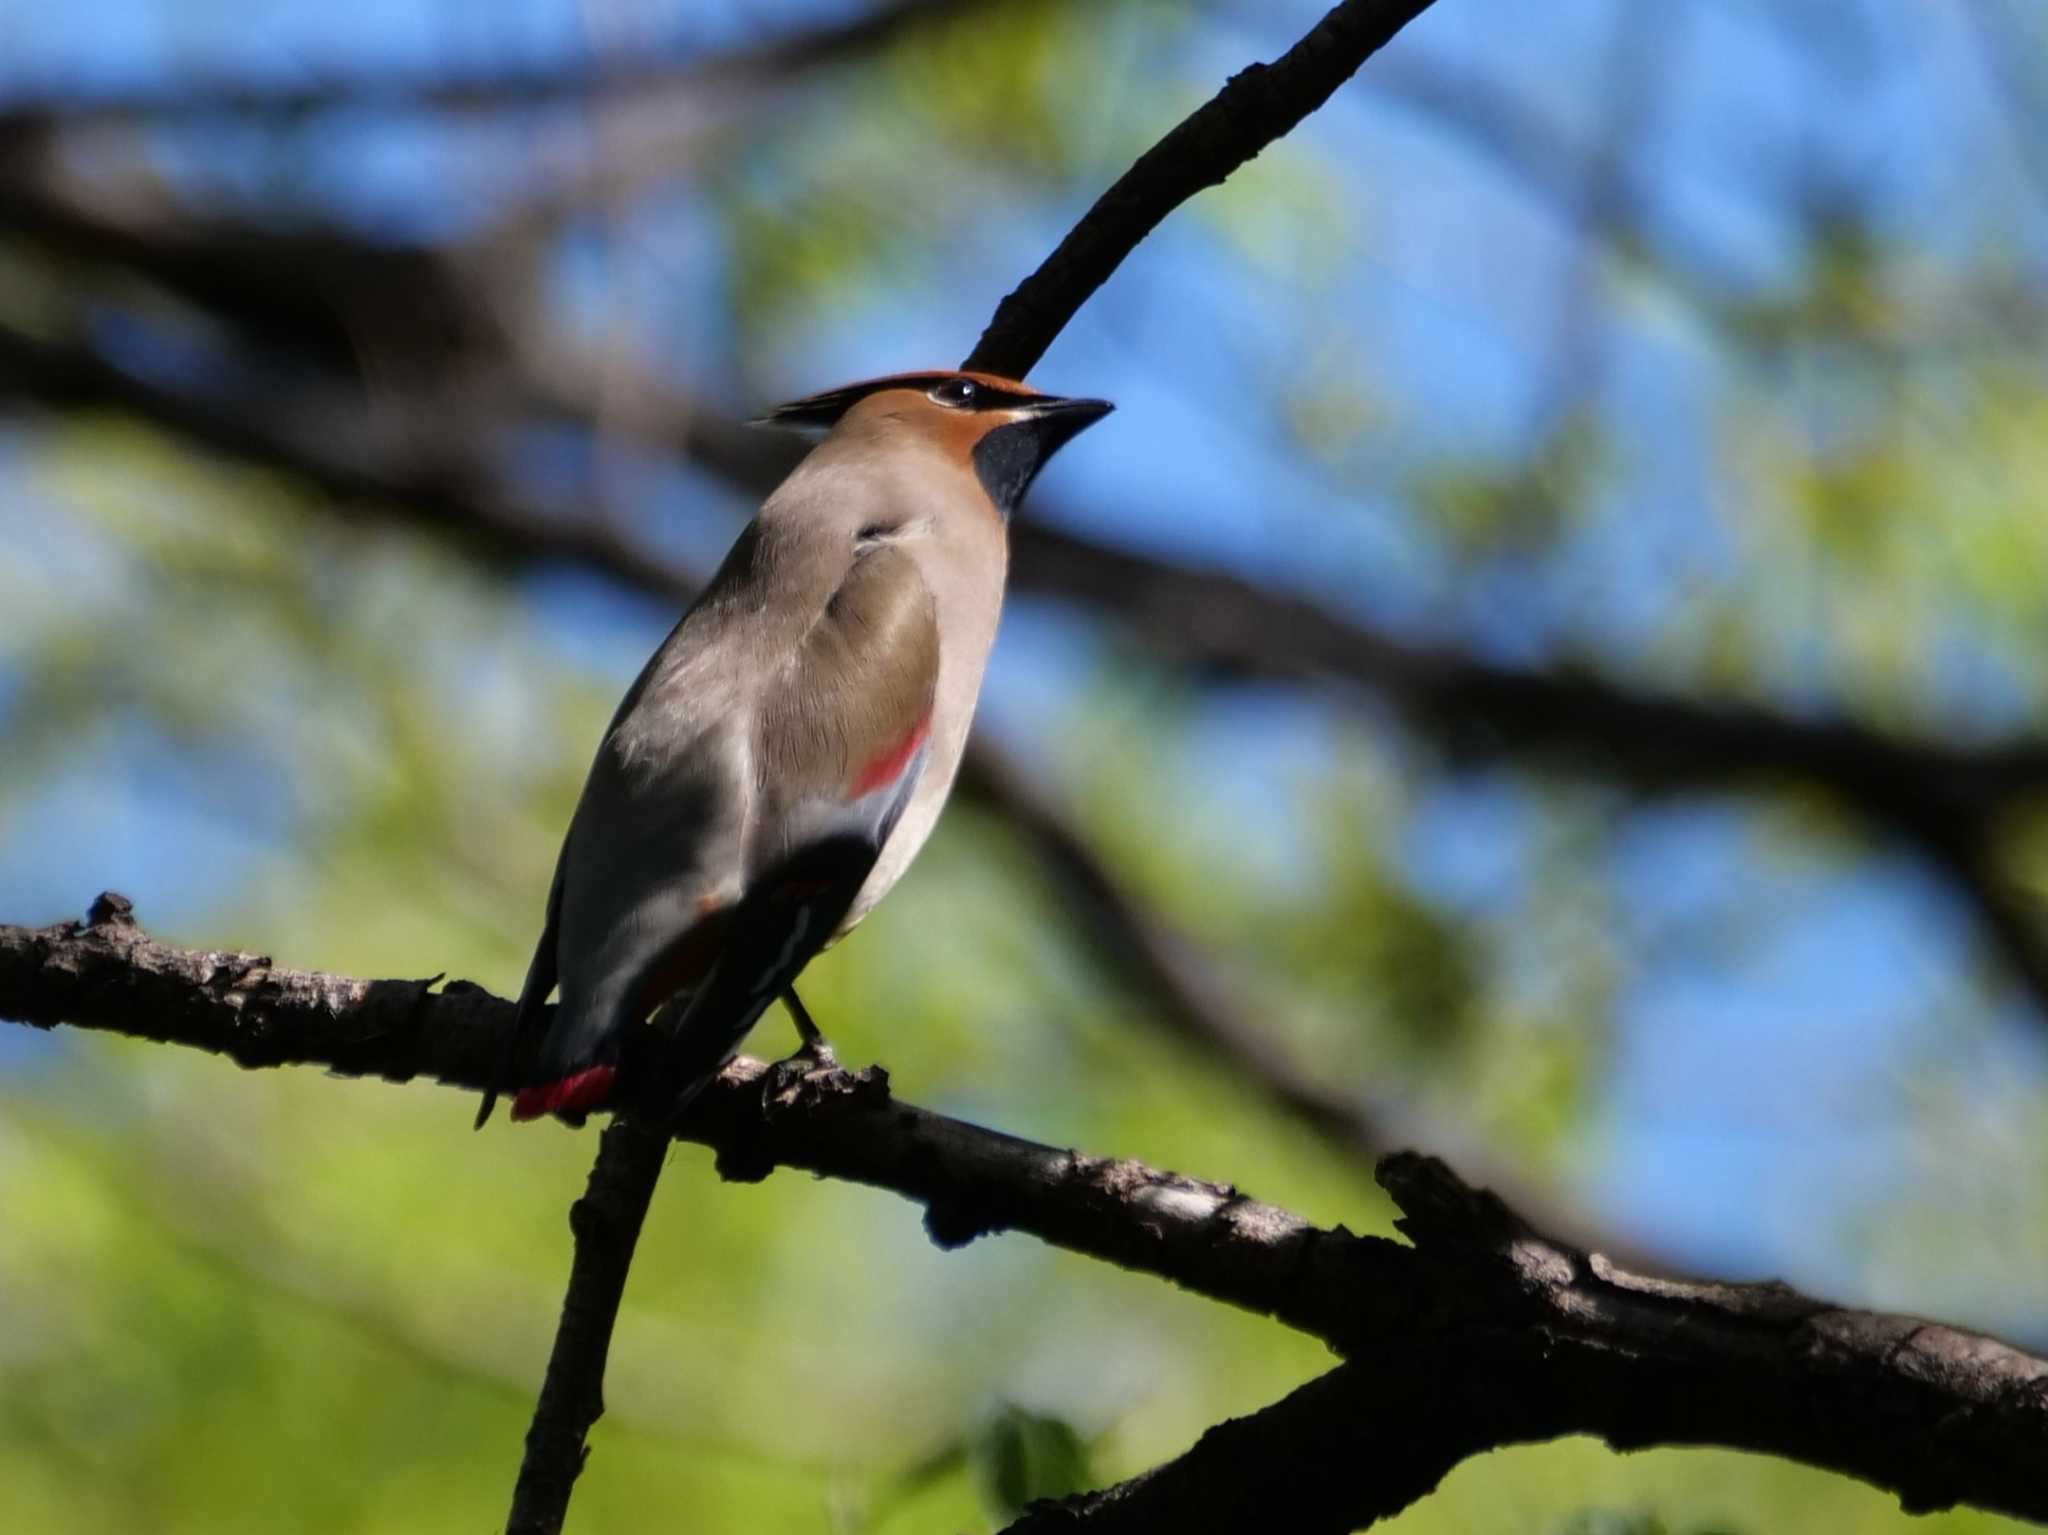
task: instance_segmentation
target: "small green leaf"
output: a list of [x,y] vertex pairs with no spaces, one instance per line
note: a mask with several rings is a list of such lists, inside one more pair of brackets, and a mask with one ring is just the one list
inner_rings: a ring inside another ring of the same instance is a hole
[[981,1426],[971,1439],[969,1456],[984,1497],[993,1511],[1007,1519],[1014,1517],[1035,1500],[1067,1496],[1094,1486],[1087,1447],[1075,1429],[1063,1420],[1008,1404]]

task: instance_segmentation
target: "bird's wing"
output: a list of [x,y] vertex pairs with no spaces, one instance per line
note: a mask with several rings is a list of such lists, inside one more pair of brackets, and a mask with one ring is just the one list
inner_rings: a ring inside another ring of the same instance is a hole
[[[708,969],[705,941],[739,891],[752,780],[749,764],[747,703],[731,660],[736,634],[731,597],[744,586],[758,547],[757,529],[749,527],[707,589],[647,663],[623,699],[601,740],[562,848],[541,938],[521,996],[508,1080],[541,1081],[514,1101],[515,1118],[576,1107],[575,1099],[602,1099],[621,1025],[645,1016],[654,1004],[640,1005],[650,984],[669,976],[672,991]],[[560,1004],[541,1034],[547,992],[559,980]]]
[[796,657],[763,693],[754,733],[759,799],[749,838],[749,885],[812,842],[853,835],[880,850],[922,768],[936,694],[940,652],[935,603],[914,558],[899,547],[885,545],[859,556],[799,645]]
[[749,832],[747,888],[723,933],[718,960],[678,1025],[673,1065],[679,1090],[687,1092],[714,1073],[766,1009],[833,935],[869,874],[912,793],[927,761],[940,658],[935,603],[911,555],[886,544],[863,553],[804,638],[794,662],[764,694],[756,720],[757,796]]
[[490,1118],[501,1090],[512,1080],[519,1060],[534,1038],[540,1034],[547,998],[556,985],[558,965],[557,942],[567,849],[566,843],[551,882],[543,928],[518,1000],[514,1023],[497,1061],[474,1122],[474,1128],[481,1129]]
[[539,1051],[539,1086],[522,1092],[513,1112],[520,1117],[587,1106],[605,1092],[617,1036],[679,991],[694,993],[675,1035],[683,1085],[708,1077],[832,933],[858,892],[923,771],[939,667],[935,604],[910,555],[886,545],[864,551],[781,666],[732,665],[746,633],[684,623],[634,686],[601,747],[564,848],[557,894],[528,985],[535,1014],[558,962],[562,1000]]

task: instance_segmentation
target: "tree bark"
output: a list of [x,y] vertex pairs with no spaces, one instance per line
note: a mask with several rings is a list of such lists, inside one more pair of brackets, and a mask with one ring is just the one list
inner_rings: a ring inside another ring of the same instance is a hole
[[[1263,1412],[1215,1429],[1180,1459],[1123,1486],[1031,1512],[1022,1529],[1260,1529],[1288,1508],[1299,1531],[1345,1530],[1405,1507],[1466,1455],[1503,1445],[1589,1432],[1624,1450],[1655,1444],[1711,1444],[1775,1454],[1863,1478],[1921,1512],[1963,1503],[2048,1522],[2048,1361],[1984,1336],[1920,1319],[1840,1308],[1774,1284],[1730,1285],[1649,1274],[1554,1238],[1432,1159],[1397,1153],[1379,1164],[1411,1245],[1319,1227],[1225,1185],[1022,1140],[896,1101],[881,1069],[793,1071],[736,1060],[676,1126],[676,1136],[714,1147],[722,1176],[753,1181],[783,1166],[893,1190],[925,1206],[927,1232],[943,1248],[1011,1229],[1268,1316],[1327,1341],[1348,1363]],[[365,980],[279,968],[263,955],[169,947],[147,936],[122,898],[103,895],[85,924],[0,929],[0,1015],[47,1028],[64,1022],[217,1051],[249,1067],[300,1063],[400,1080],[424,1074],[478,1092],[490,1078],[514,1006],[464,982]],[[615,1126],[579,1209],[577,1270],[531,1447],[539,1508],[566,1494],[600,1404],[601,1358],[662,1143]]]

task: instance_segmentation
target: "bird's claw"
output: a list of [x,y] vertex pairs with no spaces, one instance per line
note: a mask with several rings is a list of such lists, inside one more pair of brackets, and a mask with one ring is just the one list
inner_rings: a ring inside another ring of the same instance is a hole
[[763,1077],[761,1090],[763,1107],[767,1108],[790,1095],[809,1077],[819,1073],[840,1071],[841,1067],[835,1052],[822,1035],[806,1042],[791,1055],[770,1064]]
[[806,1041],[787,1059],[788,1063],[805,1062],[805,1074],[820,1071],[835,1071],[840,1069],[840,1062],[830,1042],[820,1034]]

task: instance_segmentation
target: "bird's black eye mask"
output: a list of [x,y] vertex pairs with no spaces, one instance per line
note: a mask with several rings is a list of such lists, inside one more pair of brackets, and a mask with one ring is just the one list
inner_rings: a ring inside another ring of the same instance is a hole
[[934,403],[952,409],[979,411],[1011,409],[1043,398],[1028,388],[954,373],[933,373],[894,375],[853,384],[781,405],[756,419],[756,424],[814,431],[827,430],[861,400],[874,393],[891,389],[922,390]]

